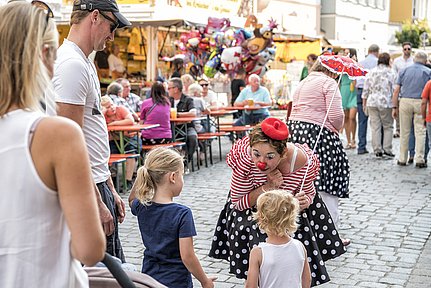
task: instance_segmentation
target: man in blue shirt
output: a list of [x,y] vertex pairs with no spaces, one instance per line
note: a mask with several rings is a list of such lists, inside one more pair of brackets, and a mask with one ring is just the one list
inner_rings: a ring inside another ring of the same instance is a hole
[[398,77],[392,100],[393,104],[393,118],[399,115],[400,123],[400,155],[397,164],[401,166],[405,166],[407,161],[409,136],[413,120],[414,130],[414,134],[416,142],[415,147],[416,152],[414,160],[417,168],[427,168],[424,155],[425,151],[425,138],[426,132],[421,113],[421,97],[422,91],[425,85],[431,78],[431,69],[425,66],[427,59],[427,54],[421,51],[417,51],[414,57],[414,64],[401,70]]
[[[234,103],[235,107],[256,106],[268,106],[272,104],[272,103],[268,89],[260,85],[260,76],[253,74],[249,76],[249,85],[241,91]],[[267,107],[255,110],[249,110],[245,109],[242,117],[237,120],[234,124],[234,126],[254,125],[265,119],[269,116],[269,112]]]
[[[362,100],[362,95],[364,83],[364,79],[358,79],[356,83],[357,93],[357,100],[358,122],[358,138],[359,142],[358,143],[358,154],[364,154],[369,153],[366,148],[367,140],[366,135],[367,137],[368,116],[366,116],[363,109]],[[359,62],[361,66],[369,70],[373,69],[377,66],[379,50],[379,46],[375,44],[371,44],[368,49],[368,53],[367,57],[363,60]]]

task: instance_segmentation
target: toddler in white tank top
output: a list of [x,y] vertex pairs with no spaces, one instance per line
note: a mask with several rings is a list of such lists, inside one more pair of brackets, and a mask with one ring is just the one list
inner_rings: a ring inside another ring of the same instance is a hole
[[310,268],[307,259],[306,251],[302,243],[290,236],[296,231],[297,227],[296,220],[299,210],[299,205],[297,200],[288,192],[281,190],[272,190],[264,193],[260,195],[257,201],[257,212],[253,215],[261,230],[265,231],[268,237],[265,243],[261,243],[252,249],[250,254],[248,275],[246,283],[246,288],[272,288],[287,287],[291,288],[302,287],[310,287],[311,281]]

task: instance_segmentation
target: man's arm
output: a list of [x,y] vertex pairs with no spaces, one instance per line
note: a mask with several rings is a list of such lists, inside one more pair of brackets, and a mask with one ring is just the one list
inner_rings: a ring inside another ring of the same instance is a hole
[[77,123],[81,128],[83,127],[84,115],[84,106],[82,105],[78,105],[65,103],[61,103],[57,102],[57,114],[58,116],[62,116],[70,119]]
[[401,87],[398,83],[395,87],[394,92],[392,98],[393,109],[392,110],[392,115],[394,119],[397,117],[398,113],[399,106],[398,108],[399,102],[399,101],[400,87]]
[[112,177],[109,177],[107,183],[113,195],[115,203],[116,203],[118,214],[118,220],[121,224],[122,223],[125,217],[125,206],[124,202],[121,198],[116,190],[112,180]]
[[[74,121],[82,128],[84,119],[84,105],[79,105],[63,103],[57,103],[57,115],[65,117],[70,119]],[[95,191],[100,218],[106,235],[111,235],[114,230],[114,225],[113,218],[109,210],[103,202],[97,187],[94,182]]]

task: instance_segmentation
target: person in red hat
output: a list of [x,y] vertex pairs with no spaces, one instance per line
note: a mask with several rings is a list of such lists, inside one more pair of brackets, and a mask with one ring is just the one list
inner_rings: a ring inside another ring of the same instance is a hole
[[345,249],[326,208],[320,197],[315,197],[314,181],[319,173],[320,162],[307,145],[288,143],[289,131],[285,123],[275,118],[267,118],[255,126],[251,133],[235,143],[227,156],[227,164],[233,170],[230,190],[227,202],[218,219],[209,256],[214,258],[227,260],[230,264],[230,272],[238,278],[245,279],[247,275],[249,256],[251,248],[266,240],[267,235],[261,231],[252,219],[252,212],[255,212],[256,201],[260,195],[270,190],[279,189],[292,193],[298,199],[300,207],[299,228],[293,237],[302,242],[306,248],[312,276],[312,287],[329,281],[329,276],[325,267],[324,261],[334,258],[344,253]]

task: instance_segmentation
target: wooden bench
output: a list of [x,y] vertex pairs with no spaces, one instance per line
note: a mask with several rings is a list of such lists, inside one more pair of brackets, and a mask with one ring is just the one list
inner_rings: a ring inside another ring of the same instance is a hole
[[219,130],[221,131],[219,132],[228,132],[232,135],[231,140],[234,142],[239,139],[246,135],[250,131],[255,127],[253,126],[248,125],[244,126],[220,126]]
[[185,146],[187,144],[184,142],[172,142],[170,143],[156,144],[146,145],[142,145],[142,151],[148,151],[154,148],[162,147],[171,148],[176,148]]
[[[202,143],[204,147],[205,163],[205,167],[208,167],[208,160],[206,148],[207,147],[209,148],[210,160],[211,165],[213,165],[212,143],[212,140],[214,140],[218,138],[220,136],[216,135],[209,135],[212,134],[218,134],[216,133],[201,133],[203,134],[198,134],[198,141]],[[200,156],[198,150],[197,152],[197,158],[199,162],[200,160]]]
[[[118,193],[119,191],[120,193],[120,180],[118,172],[118,165],[121,164],[125,164],[126,160],[126,158],[122,157],[110,157],[108,163],[109,166],[115,166],[117,171],[116,179],[115,183],[115,187]],[[125,171],[123,171],[123,177],[125,177],[125,174],[124,176]],[[118,154],[116,155],[120,155],[122,154]]]
[[[140,154],[111,154],[110,157],[110,159],[120,159],[125,158],[127,162],[127,159],[134,159],[132,158],[139,160]],[[123,186],[123,190],[126,189],[127,191],[127,185],[125,172],[126,166],[127,164],[124,162],[122,163],[123,167],[122,179]],[[118,179],[118,175],[117,173],[117,177]],[[117,191],[119,191],[118,189]],[[117,170],[118,172],[118,169]]]
[[[212,136],[218,137],[219,149],[219,158],[221,162],[222,160],[221,142],[221,137],[225,136],[229,136],[231,134],[228,132],[216,132],[212,133],[205,133],[197,134],[203,137],[214,137]],[[212,158],[212,153],[211,156]],[[212,162],[211,163],[212,165]]]

